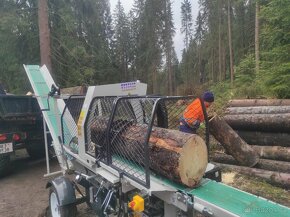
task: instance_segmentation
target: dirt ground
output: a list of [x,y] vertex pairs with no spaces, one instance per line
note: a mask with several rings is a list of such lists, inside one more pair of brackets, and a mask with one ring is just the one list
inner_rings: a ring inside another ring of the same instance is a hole
[[[47,213],[48,201],[48,191],[45,187],[48,180],[53,178],[44,178],[43,176],[46,172],[46,164],[45,159],[39,160],[30,160],[28,156],[23,152],[19,152],[21,153],[17,153],[16,159],[12,162],[12,169],[11,174],[7,176],[0,179],[0,217],[48,217]],[[85,216],[92,216],[91,212],[86,208],[88,207],[84,204],[79,207],[78,205],[78,217]],[[51,163],[51,171],[58,171],[59,167],[57,161],[53,160]]]

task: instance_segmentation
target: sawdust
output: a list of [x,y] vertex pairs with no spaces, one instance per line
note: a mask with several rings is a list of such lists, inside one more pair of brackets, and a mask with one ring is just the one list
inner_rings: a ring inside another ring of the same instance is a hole
[[230,184],[234,183],[235,177],[237,173],[235,172],[225,172],[223,173],[222,174],[222,182],[226,184]]

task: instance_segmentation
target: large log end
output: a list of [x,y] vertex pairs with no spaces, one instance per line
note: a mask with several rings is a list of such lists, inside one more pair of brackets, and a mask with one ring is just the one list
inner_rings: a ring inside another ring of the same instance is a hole
[[179,172],[182,183],[190,187],[194,187],[198,185],[205,172],[208,162],[208,156],[207,147],[203,139],[197,135],[193,135],[186,143],[183,147],[181,153],[180,152],[179,165]]

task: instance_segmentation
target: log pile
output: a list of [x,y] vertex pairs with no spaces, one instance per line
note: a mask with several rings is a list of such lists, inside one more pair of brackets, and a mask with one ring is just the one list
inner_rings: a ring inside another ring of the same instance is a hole
[[212,160],[219,163],[222,168],[231,168],[239,172],[249,175],[253,175],[264,179],[271,184],[281,186],[290,189],[290,100],[270,99],[252,99],[250,100],[246,99],[244,100],[233,100],[229,102],[229,107],[226,109],[224,119],[231,128],[233,128],[243,141],[250,145],[251,147],[260,158],[257,164],[252,168],[244,167],[245,164],[241,164],[234,155],[226,150],[227,154],[221,153],[214,153],[211,157]]

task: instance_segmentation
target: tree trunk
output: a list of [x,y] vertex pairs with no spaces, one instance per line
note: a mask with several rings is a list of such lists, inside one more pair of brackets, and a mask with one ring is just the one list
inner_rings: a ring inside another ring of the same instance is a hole
[[249,176],[255,176],[263,179],[269,183],[278,186],[283,187],[289,189],[290,187],[290,174],[286,173],[282,173],[264,170],[260,169],[244,167],[240,166],[231,165],[216,163],[216,165],[222,167],[220,168],[230,169]]
[[[205,172],[208,161],[207,148],[205,143],[202,138],[197,135],[184,133],[180,132],[180,131],[154,127],[152,130],[149,140],[149,160],[150,168],[159,174],[164,176],[173,181],[178,182],[191,187],[198,185]],[[148,127],[147,125],[131,125],[122,130],[123,132],[111,138],[114,138],[109,142],[112,152],[116,155],[124,157],[138,163],[138,164],[142,165],[145,153],[144,148],[146,143],[145,138],[147,133]],[[106,131],[106,124],[102,124],[102,121],[98,121],[98,125],[92,123],[91,132],[91,139],[103,137]],[[93,143],[100,144],[97,139]]]
[[260,72],[259,71],[259,64],[260,60],[259,49],[259,1],[256,1],[256,5],[255,22],[255,57],[256,73]]
[[290,106],[257,106],[255,107],[228,107],[225,112],[225,114],[229,115],[248,114],[275,114],[290,113]]
[[50,32],[48,22],[49,24],[48,17],[48,7],[47,0],[39,0],[38,3],[38,18],[39,32],[40,50],[41,62],[41,66],[45,64],[50,72],[52,71],[51,58],[50,38]]
[[[255,166],[255,168],[263,169],[273,171],[283,172],[286,173],[290,173],[290,162],[276,161],[274,160],[260,159],[258,163]],[[225,154],[221,153],[215,153],[211,156],[211,160],[215,162],[229,164],[235,165],[239,165],[239,163],[230,155]]]
[[269,133],[265,132],[249,131],[237,131],[237,132],[241,138],[245,140],[248,144],[254,145],[269,146],[279,146],[290,147],[290,134],[286,133]]
[[290,161],[290,148],[278,146],[253,146],[253,148],[259,155],[262,158],[275,160],[286,161]]
[[221,24],[222,26],[221,22],[222,18],[221,17],[222,15],[221,10],[221,6],[222,8],[220,1],[218,1],[218,17],[219,15],[218,20],[218,48],[219,52],[218,50],[219,62],[219,81],[222,81],[222,50],[221,43],[222,39],[221,32]]
[[233,88],[234,77],[234,73],[233,58],[232,41],[232,37],[231,20],[231,7],[230,0],[228,0],[228,39],[229,47],[230,67],[230,71],[231,85]]
[[228,107],[243,107],[260,106],[290,106],[290,99],[237,99],[233,100],[230,100],[228,104]]
[[243,115],[228,115],[224,116],[225,121],[233,128],[237,130],[252,130],[256,131],[273,132],[289,132],[290,128],[290,114],[247,114]]
[[251,167],[255,165],[259,160],[258,156],[255,152],[245,141],[241,139],[235,131],[221,118],[217,116],[216,116],[210,120],[209,125],[210,132],[223,146],[226,149],[227,153],[231,154],[241,165],[249,166]]

